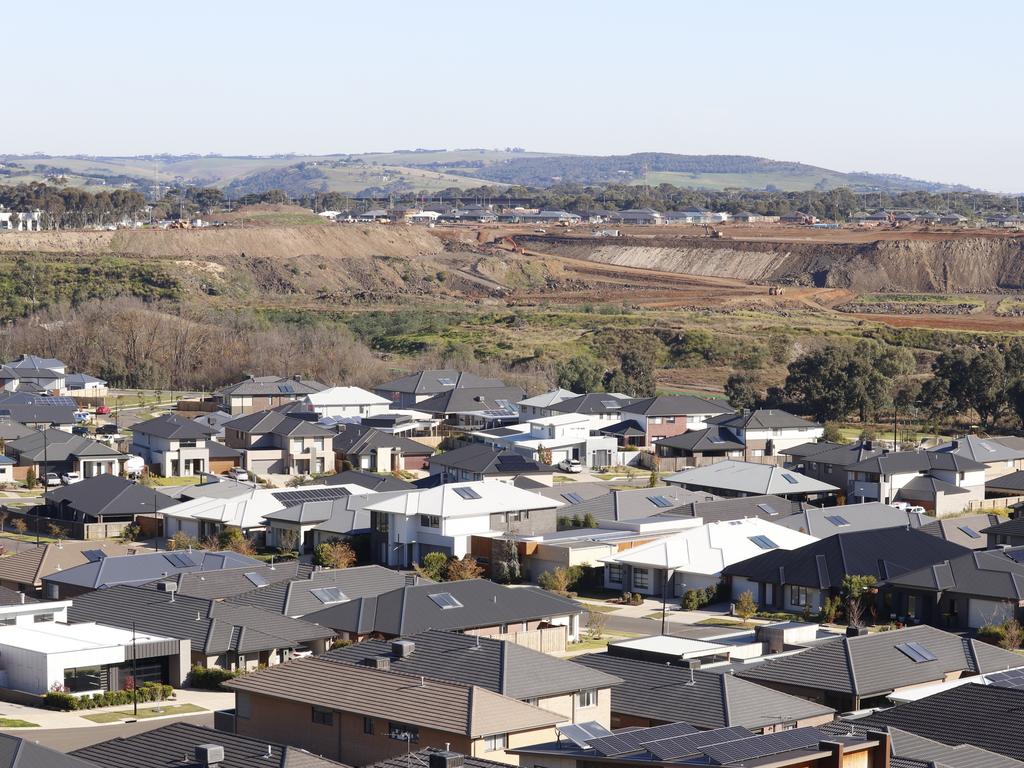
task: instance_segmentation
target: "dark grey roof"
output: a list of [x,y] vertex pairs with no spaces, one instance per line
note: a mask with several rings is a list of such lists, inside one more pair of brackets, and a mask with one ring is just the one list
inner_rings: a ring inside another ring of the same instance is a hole
[[960,516],[937,520],[920,527],[922,531],[971,549],[985,549],[987,545],[987,538],[982,532],[991,526],[996,525],[1003,519],[994,514],[980,514]]
[[66,364],[61,360],[54,358],[47,358],[30,354],[22,354],[15,360],[4,363],[4,366],[13,369],[45,370],[66,369]]
[[467,413],[485,411],[505,412],[513,416],[519,412],[517,404],[526,394],[520,387],[504,387],[488,386],[471,388],[465,387],[453,388],[435,395],[416,404],[416,410],[437,414]]
[[987,480],[985,489],[989,489],[1013,492],[1017,494],[1024,493],[1024,470],[1019,470],[1008,474]]
[[[71,753],[106,768],[203,768],[207,767],[193,760],[195,747],[206,744],[215,744],[224,747],[224,761],[217,763],[217,768],[252,768],[259,765],[268,768],[338,768],[341,764],[293,747],[247,737],[184,722],[177,722],[127,737],[120,737],[82,748]],[[181,760],[187,754],[187,760]]]
[[800,511],[805,505],[801,502],[772,495],[746,496],[744,497],[724,498],[689,502],[678,507],[659,513],[659,517],[701,517],[704,523],[718,522],[756,517],[777,523]]
[[604,496],[611,493],[611,489],[608,483],[600,481],[580,482],[562,482],[554,486],[546,486],[542,488],[530,489],[547,498],[560,501],[571,506],[590,499]]
[[629,437],[642,436],[646,434],[645,430],[637,420],[633,419],[628,419],[606,427],[602,427],[599,431],[602,434],[623,437]]
[[916,530],[901,528],[886,528],[837,534],[792,550],[773,550],[724,568],[721,574],[742,576],[760,582],[799,585],[819,589],[839,589],[846,574],[873,575],[880,581],[969,552],[966,548]]
[[774,519],[773,522],[788,528],[806,533],[817,538],[824,538],[838,533],[898,527],[922,528],[927,524],[933,524],[933,519],[919,512],[912,512],[877,502],[864,503],[822,508],[806,507],[796,514],[780,519]]
[[866,725],[859,720],[839,720],[819,726],[822,731],[837,736],[853,736],[864,737],[870,731],[888,732],[890,739],[891,768],[1024,768],[1024,763],[970,744],[948,745],[892,726]]
[[844,447],[842,444],[825,441],[813,441],[800,444],[791,448],[781,449],[779,453],[798,459],[806,458],[838,448]]
[[313,591],[333,587],[338,588],[346,600],[353,600],[364,597],[371,597],[403,587],[406,583],[406,574],[376,565],[367,565],[344,569],[300,570],[296,578],[244,593],[228,599],[231,603],[254,606],[288,616],[296,617],[322,610],[333,595],[321,593],[324,597],[319,597]]
[[9,606],[39,602],[37,599],[26,594],[9,588],[0,586],[0,606]]
[[598,653],[575,656],[572,661],[620,678],[624,682],[612,688],[612,713],[669,723],[682,721],[701,729],[741,726],[756,730],[775,723],[788,722],[829,714],[835,711],[823,705],[769,689],[735,676],[702,670],[692,671],[688,669]]
[[744,412],[728,413],[707,419],[707,423],[721,425],[736,429],[794,429],[820,427],[818,423],[799,417],[779,409],[759,409]]
[[[406,755],[398,756],[372,764],[367,768],[429,768],[431,754],[446,753],[441,747],[428,747]],[[465,768],[507,768],[508,763],[500,763],[476,757],[466,755],[462,757]]]
[[231,551],[211,552],[198,550],[190,552],[182,551],[173,552],[153,552],[128,555],[104,557],[72,568],[44,576],[44,582],[73,585],[96,590],[123,584],[143,584],[181,572],[196,571],[214,571],[223,569],[262,566],[260,561]]
[[[430,629],[463,630],[580,613],[584,610],[577,602],[534,587],[507,587],[482,579],[404,587],[372,597],[360,598],[309,614],[304,618],[338,630],[361,635],[376,632],[389,637],[414,634]],[[429,596],[448,592],[460,603],[460,607],[442,608]]]
[[358,485],[368,490],[381,492],[386,491],[411,490],[415,488],[413,484],[390,475],[383,475],[356,470],[348,470],[326,477],[320,478],[318,482],[327,485],[338,485],[349,484]]
[[984,598],[1013,601],[1024,601],[1024,563],[1013,558],[1024,560],[1024,548],[1019,547],[1007,550],[972,551],[964,555],[893,577],[887,583],[894,586],[940,592],[946,592]]
[[[597,521],[627,520],[648,517],[664,512],[668,508],[653,500],[658,497],[666,499],[675,507],[687,504],[712,500],[716,498],[712,494],[687,490],[674,486],[659,486],[655,488],[643,488],[624,490],[614,490],[573,505],[570,510],[572,515],[584,516],[590,512]],[[563,493],[571,493],[573,489],[570,484],[561,484],[553,490]],[[558,494],[544,493],[548,498],[562,498]]]
[[[846,468],[882,454],[882,450],[874,448],[871,443],[860,442],[847,445],[839,445],[823,443],[817,445],[828,446],[824,450],[813,451],[809,454],[801,450],[803,460],[821,464]],[[797,455],[787,451],[782,451],[789,455]]]
[[53,428],[43,430],[7,443],[7,449],[16,453],[23,459],[35,462],[43,462],[44,456],[48,462],[63,462],[75,458],[122,458],[124,454],[100,442]]
[[386,432],[370,427],[357,424],[343,424],[338,427],[338,433],[333,439],[333,448],[338,453],[346,455],[359,455],[368,454],[379,448],[385,447],[395,449],[406,455],[422,455],[429,456],[433,453],[433,449],[423,444],[402,436]]
[[222,397],[241,396],[267,396],[271,397],[290,396],[301,396],[324,390],[328,386],[316,381],[299,377],[255,376],[218,390],[216,394]]
[[902,486],[896,493],[897,498],[903,500],[920,500],[927,501],[933,499],[940,494],[969,494],[969,490],[939,479],[930,475],[918,475]]
[[130,629],[133,621],[139,630],[165,636],[191,640],[193,652],[214,655],[230,651],[245,653],[276,649],[295,648],[314,640],[330,638],[335,634],[327,628],[256,607],[237,603],[186,596],[176,596],[156,590],[127,586],[117,586],[76,596],[67,614],[71,623],[92,622]]
[[380,392],[434,395],[457,387],[462,388],[469,387],[473,388],[504,387],[505,383],[497,379],[490,379],[452,369],[436,369],[421,371],[386,382],[374,387],[374,392],[380,394]]
[[432,456],[429,461],[431,466],[451,468],[488,476],[503,476],[525,474],[549,474],[553,471],[551,467],[512,451],[493,447],[482,443],[473,443]]
[[624,410],[630,413],[637,413],[650,417],[696,415],[717,415],[735,412],[724,400],[715,401],[688,395],[662,395],[634,401]]
[[174,582],[177,586],[177,594],[210,599],[221,599],[261,590],[279,582],[305,578],[313,571],[313,566],[301,563],[297,560],[288,560],[271,565],[263,564],[241,568],[234,568],[217,571],[185,572],[166,578],[161,578],[147,584],[144,588],[159,589],[162,582]]
[[147,434],[167,439],[205,439],[217,432],[191,419],[184,418],[174,413],[169,413],[138,423],[131,427],[132,432]]
[[996,438],[992,439],[982,438],[975,435],[969,435],[929,449],[929,451],[959,454],[982,463],[1013,461],[1024,458],[1024,445],[1019,438]]
[[620,397],[607,393],[588,393],[550,405],[546,409],[559,413],[575,413],[587,415],[608,414],[616,414],[621,412],[634,401],[631,397]]
[[949,745],[969,744],[1019,760],[1024,760],[1024,690],[1006,688],[968,683],[910,702],[874,713],[856,721],[857,725],[868,727],[888,726],[897,728]]
[[107,514],[148,514],[177,504],[174,499],[159,491],[111,474],[102,474],[50,491],[47,495],[47,503],[94,518]]
[[961,472],[968,471],[985,471],[986,465],[958,453],[945,453],[929,451],[900,451],[898,452],[885,452],[848,466],[848,470],[880,474],[901,474],[926,471],[936,469]]
[[76,409],[72,407],[60,405],[53,405],[42,403],[22,404],[7,402],[0,402],[0,414],[23,424],[53,424],[66,425],[75,423],[74,413]]
[[735,439],[732,433],[719,425],[710,425],[704,430],[691,430],[681,434],[657,440],[655,446],[666,446],[680,450],[689,451],[696,453],[744,450],[744,443]]
[[73,755],[67,755],[55,750],[11,734],[0,733],[0,768],[99,768],[105,764],[90,761]]
[[277,411],[269,410],[244,416],[225,423],[225,429],[231,429],[250,434],[273,434],[292,437],[319,437],[332,438],[333,432],[311,421],[282,413]]
[[[794,654],[770,659],[740,670],[737,674],[749,680],[797,686],[854,695],[865,698],[883,695],[900,688],[946,680],[949,675],[982,673],[1020,665],[1020,657],[1007,651],[925,625],[874,633],[851,638],[838,637]],[[934,661],[916,662],[896,647],[909,642],[919,643],[936,657]]]
[[357,665],[371,658],[387,658],[392,670],[412,675],[473,685],[521,700],[559,695],[594,688],[608,688],[622,681],[617,677],[541,653],[513,643],[444,631],[432,630],[402,638],[414,643],[414,649],[410,655],[401,658],[393,656],[390,641],[370,640],[328,652],[323,658]]

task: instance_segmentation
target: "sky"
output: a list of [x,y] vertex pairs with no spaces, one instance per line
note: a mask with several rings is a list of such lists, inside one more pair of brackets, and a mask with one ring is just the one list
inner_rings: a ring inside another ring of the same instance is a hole
[[0,153],[127,155],[158,153],[355,153],[398,149],[519,146],[537,151],[604,155],[654,151],[688,154],[743,154],[810,163],[842,171],[883,172],[1008,192],[1024,191],[1024,155],[1018,148],[1024,117],[1018,82],[1024,67],[1024,2],[775,2],[619,2],[563,0],[500,2],[280,2],[215,0],[146,4],[111,1],[41,0],[32,5],[32,22],[8,27],[2,42],[9,83],[0,105]]

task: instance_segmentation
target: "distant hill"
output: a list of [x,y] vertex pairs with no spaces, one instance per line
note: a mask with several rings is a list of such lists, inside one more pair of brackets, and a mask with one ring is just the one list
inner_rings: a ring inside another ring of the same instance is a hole
[[221,187],[232,197],[278,189],[292,195],[329,191],[368,196],[491,185],[516,185],[544,187],[565,183],[671,184],[683,188],[718,190],[729,188],[790,191],[823,190],[845,187],[858,191],[906,192],[970,191],[970,187],[923,181],[890,174],[844,173],[810,165],[739,155],[685,155],[658,153],[602,156],[531,153],[520,150],[461,149],[457,150],[411,150],[357,155],[279,156],[163,155],[144,157],[114,157],[25,155],[0,155],[0,184],[56,180],[83,188],[130,187],[147,191],[174,184]]

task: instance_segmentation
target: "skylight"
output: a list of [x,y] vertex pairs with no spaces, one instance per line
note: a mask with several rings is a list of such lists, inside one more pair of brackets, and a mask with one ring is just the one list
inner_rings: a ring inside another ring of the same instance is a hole
[[898,644],[894,647],[916,663],[919,663],[937,660],[937,657],[928,649],[919,643],[915,642],[910,642],[906,643]]
[[98,549],[91,550],[86,550],[81,553],[90,563],[99,561],[101,559],[107,556],[106,552]]
[[613,400],[602,400],[601,403],[603,407],[610,409],[616,409],[620,408],[620,402]]
[[260,574],[255,572],[248,572],[243,575],[256,587],[260,588],[268,586],[269,582]]
[[466,487],[453,488],[454,492],[463,499],[470,500],[483,498],[472,488]]
[[657,507],[662,508],[673,507],[673,502],[661,495],[657,495],[655,496],[648,496],[647,499]]
[[976,531],[968,525],[962,525],[958,526],[959,530],[968,536],[973,539],[977,539],[981,538],[981,534]]
[[571,504],[575,504],[580,503],[584,500],[580,495],[574,492],[570,492],[561,494],[562,498],[569,502]]
[[849,521],[845,518],[839,515],[829,515],[825,517],[827,521],[838,527],[846,526],[850,525]]
[[767,514],[771,516],[778,516],[779,512],[773,508],[770,504],[764,503],[760,503],[756,506],[760,509]]
[[782,476],[788,483],[793,484],[798,484],[799,481],[791,474],[787,473],[783,473]]
[[454,386],[455,382],[452,378],[448,377],[440,377],[436,380],[443,386]]
[[181,553],[176,553],[172,552],[164,554],[165,559],[175,567],[182,568],[195,567],[196,563],[187,554]]
[[766,550],[775,549],[779,547],[775,542],[766,536],[762,535],[748,537],[749,540],[760,548]]
[[445,610],[459,608],[463,607],[463,604],[456,599],[451,593],[445,592],[427,595],[436,605]]
[[323,587],[310,590],[311,594],[324,604],[329,604],[342,602],[348,599],[340,588],[335,586],[329,587]]

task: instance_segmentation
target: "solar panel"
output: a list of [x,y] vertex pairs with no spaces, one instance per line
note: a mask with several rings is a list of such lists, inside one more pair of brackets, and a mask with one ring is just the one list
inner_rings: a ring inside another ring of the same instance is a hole
[[261,574],[254,572],[248,572],[243,575],[256,587],[260,588],[268,586],[269,582]]
[[1016,668],[1018,669],[1007,670],[1002,672],[992,673],[985,676],[988,683],[995,686],[1006,688],[1024,688],[1024,668]]
[[700,750],[715,763],[726,764],[747,761],[778,754],[788,751],[810,747],[817,747],[824,733],[816,728],[803,728],[710,745]]
[[756,506],[760,509],[766,513],[771,516],[778,516],[779,512],[773,508],[770,504],[764,503],[760,503]]
[[194,567],[198,564],[188,555],[183,553],[170,552],[172,553],[165,553],[164,558],[173,566],[177,568],[183,568]]
[[557,730],[560,736],[565,736],[577,746],[582,749],[588,749],[590,741],[612,735],[612,733],[595,722],[588,722],[583,724],[569,724],[558,727]]
[[285,490],[272,493],[273,499],[289,507],[299,503],[317,501],[331,501],[351,495],[347,489],[339,487],[332,487],[328,488]]
[[673,502],[661,495],[656,496],[648,496],[647,499],[657,507],[663,508],[673,507]]
[[570,492],[561,494],[562,498],[571,504],[577,504],[583,502],[583,498],[578,494],[574,492]]
[[466,500],[480,499],[481,497],[474,488],[466,487],[460,487],[453,489],[457,495]]
[[90,563],[96,562],[105,557],[107,557],[107,553],[102,550],[96,549],[91,550],[86,550],[81,553]]
[[444,592],[442,593],[429,594],[428,597],[437,605],[444,610],[463,607],[463,604],[454,597],[451,593]]
[[1004,552],[1008,557],[1015,562],[1024,563],[1024,550],[1018,550],[1011,550]]
[[347,597],[339,587],[333,586],[331,587],[323,587],[310,590],[311,594],[324,604],[331,604],[346,601]]
[[959,530],[968,536],[973,539],[977,539],[981,538],[981,534],[976,531],[968,525],[962,525],[958,526]]
[[279,384],[278,387],[279,392],[287,394],[294,394],[294,387],[290,384]]
[[895,645],[895,649],[899,651],[916,663],[919,663],[936,660],[935,655],[926,648],[920,644],[915,642],[908,642]]
[[686,722],[678,722],[646,728],[634,733],[638,744],[660,739],[691,735],[700,731]]
[[829,515],[825,517],[827,521],[838,527],[846,526],[850,525],[849,521],[845,518],[839,515]]
[[769,550],[778,548],[778,545],[772,540],[766,536],[762,535],[748,537],[750,541],[762,549]]
[[606,757],[620,755],[638,751],[642,748],[635,741],[623,736],[613,735],[613,736],[593,740],[589,742],[589,746],[601,755]]
[[600,402],[602,406],[608,409],[618,409],[622,406],[618,401],[614,400],[604,400]]
[[793,484],[797,484],[798,480],[791,474],[787,473],[783,473],[782,476],[787,482]]
[[613,735],[611,731],[596,721],[587,721],[582,723],[578,724],[581,729],[586,732],[591,739],[605,738]]
[[696,754],[702,751],[709,745],[753,737],[753,732],[740,726],[730,727],[703,731],[693,734],[674,737],[648,742],[644,742],[643,746],[656,758],[660,760],[672,760]]

